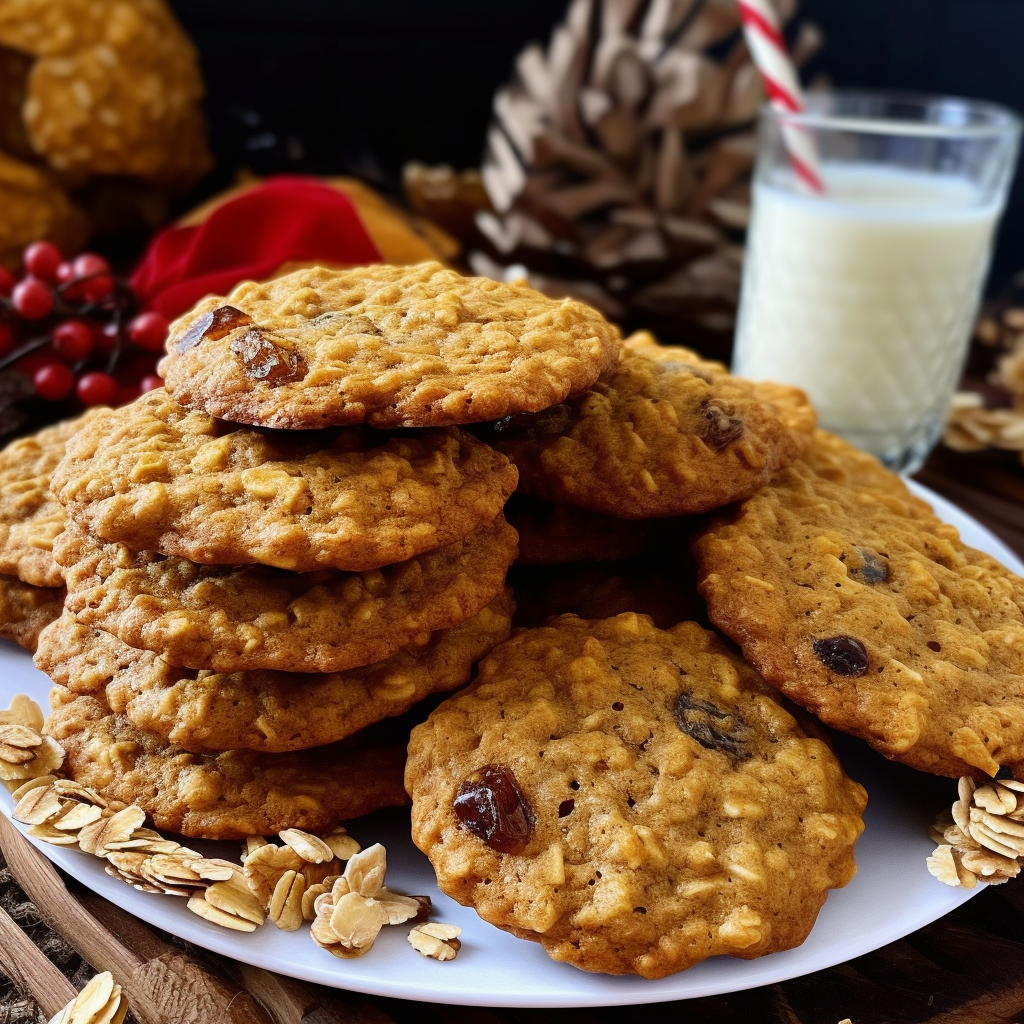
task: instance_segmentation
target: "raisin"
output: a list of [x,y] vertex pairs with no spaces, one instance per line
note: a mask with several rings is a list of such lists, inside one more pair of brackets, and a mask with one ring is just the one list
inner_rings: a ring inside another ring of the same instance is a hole
[[866,584],[873,584],[886,581],[889,576],[889,567],[887,558],[868,548],[856,547],[855,550],[862,560],[862,565],[850,571],[850,576],[859,582]]
[[502,440],[511,439],[531,440],[564,434],[577,414],[577,405],[569,400],[537,413],[525,413],[508,415],[493,425],[493,433]]
[[514,853],[521,851],[531,836],[536,819],[511,770],[502,765],[488,764],[472,773],[462,783],[452,805],[460,825],[481,839],[486,845],[499,852]]
[[747,743],[748,727],[738,712],[724,710],[710,702],[697,699],[684,690],[677,698],[674,707],[674,718],[680,730],[708,749],[719,750],[738,760],[745,760],[751,756]]
[[251,325],[253,321],[249,315],[234,307],[225,305],[206,313],[191,323],[185,332],[176,342],[176,347],[179,353],[187,351],[204,339],[219,340],[238,328]]
[[839,636],[814,640],[812,644],[815,655],[827,668],[838,675],[850,677],[864,675],[869,667],[869,657],[863,643],[854,637]]
[[230,346],[231,350],[239,359],[246,375],[253,380],[275,385],[301,380],[306,375],[306,364],[299,354],[276,344],[268,338],[260,328],[253,326],[243,336],[233,339]]
[[734,415],[733,407],[720,405],[712,402],[707,402],[702,410],[705,421],[705,426],[702,438],[709,447],[719,450],[724,448],[741,437],[744,431],[744,425],[742,419]]

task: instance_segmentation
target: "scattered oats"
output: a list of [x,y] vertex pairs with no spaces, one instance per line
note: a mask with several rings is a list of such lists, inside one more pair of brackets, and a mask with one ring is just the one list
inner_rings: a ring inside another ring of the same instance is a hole
[[361,851],[361,846],[354,838],[349,835],[344,827],[338,826],[329,833],[322,837],[323,841],[331,848],[337,858],[342,861],[346,861]]
[[264,837],[258,836],[252,836],[247,838],[243,841],[242,848],[242,861],[244,862],[250,854],[261,847],[268,845],[268,841]]
[[989,884],[999,884],[1017,875],[1024,860],[1024,801],[1018,810],[1019,796],[1024,790],[1024,784],[1013,780],[995,780],[979,787],[967,776],[958,782],[958,800],[953,803],[951,811],[940,814],[929,833],[939,844],[927,862],[930,873],[948,885],[972,888],[980,881]]
[[120,844],[131,838],[132,833],[145,822],[145,813],[141,808],[130,806],[114,813],[109,817],[102,818],[82,828],[78,834],[78,844],[85,852],[102,857],[106,855],[109,843]]
[[40,786],[28,790],[16,803],[13,814],[16,821],[31,825],[41,825],[62,811],[62,803],[52,786]]
[[330,845],[322,839],[298,829],[288,829],[278,834],[282,841],[299,855],[304,861],[316,864],[328,862],[334,859],[335,855],[334,851]]
[[127,1001],[123,994],[121,986],[115,983],[110,972],[104,972],[93,977],[77,996],[52,1018],[48,1024],[122,1024],[128,1011]]
[[458,937],[461,933],[461,927],[440,923],[426,923],[412,928],[407,936],[408,940],[415,950],[425,956],[441,961],[453,960],[461,948],[461,942]]
[[303,866],[302,858],[289,847],[267,844],[253,851],[244,861],[243,868],[245,876],[252,891],[264,908],[269,908],[278,880],[288,871],[300,871]]
[[246,932],[256,931],[257,924],[232,913],[221,910],[208,902],[203,894],[191,895],[186,905],[188,909],[209,922],[229,929]]
[[292,870],[284,873],[279,879],[272,895],[267,915],[278,928],[284,931],[297,931],[304,921],[302,910],[302,903],[306,885],[305,879],[301,873]]
[[248,887],[243,878],[232,878],[232,880],[215,882],[205,890],[205,899],[208,904],[223,912],[250,923],[255,927],[263,924],[266,916],[264,909]]

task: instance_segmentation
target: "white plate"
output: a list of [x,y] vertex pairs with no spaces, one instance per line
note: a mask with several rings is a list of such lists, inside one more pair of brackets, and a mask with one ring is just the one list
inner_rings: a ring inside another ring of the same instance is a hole
[[[408,839],[408,814],[400,811],[383,812],[354,823],[349,830],[365,845],[382,841],[389,854],[388,884],[398,891],[432,896],[436,919],[461,925],[463,947],[456,961],[442,964],[422,957],[407,944],[405,927],[387,928],[368,956],[342,962],[313,944],[306,928],[294,933],[282,933],[269,924],[249,935],[214,927],[186,910],[183,899],[141,893],[103,874],[101,861],[73,850],[41,845],[45,854],[88,887],[151,924],[198,945],[259,967],[330,986],[397,998],[483,1006],[564,1007],[635,1004],[720,994],[774,983],[826,968],[884,946],[953,910],[971,897],[971,891],[947,887],[929,875],[924,861],[933,848],[926,831],[936,812],[955,800],[955,783],[890,763],[853,739],[838,737],[840,757],[849,774],[866,786],[870,796],[864,833],[857,847],[858,874],[846,888],[831,893],[808,939],[799,948],[750,961],[719,957],[661,981],[593,975],[549,960],[538,945],[515,938],[487,924],[437,890],[429,864]],[[18,692],[26,692],[45,707],[49,681],[20,649],[0,641],[0,707]],[[1022,575],[1024,566],[1008,548],[970,517],[924,488],[916,487],[943,518],[957,526],[967,544],[989,552]],[[188,843],[237,858],[238,843]],[[10,797],[3,792],[2,811],[10,813]]]

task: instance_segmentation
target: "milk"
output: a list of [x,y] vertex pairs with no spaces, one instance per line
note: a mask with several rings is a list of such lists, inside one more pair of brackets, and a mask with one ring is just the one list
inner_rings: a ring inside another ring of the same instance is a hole
[[969,334],[986,273],[999,203],[980,203],[977,188],[965,179],[878,166],[825,164],[825,197],[798,193],[778,178],[756,183],[733,370],[744,377],[793,383],[805,389],[818,411],[820,424],[900,467],[909,448],[925,452],[937,438],[964,361]]

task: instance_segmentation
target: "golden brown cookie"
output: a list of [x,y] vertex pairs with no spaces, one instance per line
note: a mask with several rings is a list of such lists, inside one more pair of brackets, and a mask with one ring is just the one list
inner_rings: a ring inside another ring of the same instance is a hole
[[641,554],[656,536],[654,526],[648,521],[628,521],[564,505],[554,505],[516,492],[505,506],[504,515],[520,536],[518,563],[528,565],[551,565],[580,562],[600,562],[627,559]]
[[818,428],[814,433],[811,443],[801,456],[801,460],[822,478],[858,490],[890,495],[907,503],[910,514],[921,514],[930,519],[934,514],[929,505],[914,495],[899,476],[888,469],[874,456],[855,447],[831,432]]
[[53,540],[64,529],[65,515],[63,509],[50,490],[51,473],[63,455],[67,442],[92,414],[88,413],[83,417],[59,423],[8,444],[0,453],[0,572],[40,587],[63,587],[63,573],[52,557]]
[[506,591],[471,619],[449,629],[437,631],[423,647],[406,648],[384,661],[343,673],[323,675],[265,671],[222,673],[176,669],[156,654],[132,649],[110,634],[78,623],[70,612],[42,634],[35,664],[57,683],[76,693],[97,696],[137,728],[166,737],[168,742],[194,752],[243,749],[277,752],[302,749],[336,742],[384,718],[401,714],[429,695],[454,689],[469,681],[473,664],[508,636],[512,610],[511,591]]
[[797,945],[806,937],[830,888],[846,885],[855,872],[853,845],[863,827],[864,790],[846,777],[825,741],[807,735],[757,676],[715,636],[690,622],[660,632],[644,617],[628,614],[595,622],[564,615],[546,627],[521,632],[484,659],[476,683],[443,703],[411,735],[406,781],[413,799],[412,838],[432,861],[442,891],[476,910],[489,923],[542,944],[549,956],[587,970],[661,978],[719,953],[748,959]]
[[94,542],[71,522],[55,546],[55,555],[65,568],[68,588],[67,606],[81,623],[109,631],[131,647],[158,652],[172,665],[226,672],[263,668],[299,672],[336,672],[383,660],[410,645],[426,643],[433,631],[452,626],[476,614],[502,591],[506,571],[516,554],[516,533],[501,517],[465,539],[397,564],[363,573],[319,572],[295,573],[263,566],[206,566],[149,552],[135,553],[122,544]]
[[1024,761],[1024,581],[988,556],[962,544],[955,528],[939,521],[915,498],[875,488],[853,488],[822,477],[800,462],[779,475],[771,485],[720,518],[695,540],[699,587],[713,622],[733,639],[769,683],[831,725],[860,737],[884,755],[922,770],[949,776],[995,774],[1000,765]]
[[66,755],[64,767],[75,780],[100,792],[107,800],[117,800],[143,807],[156,827],[199,838],[233,839],[277,833],[288,827],[323,833],[341,821],[387,806],[408,803],[402,780],[405,753],[404,742],[382,741],[365,732],[340,743],[301,752],[271,754],[248,751],[228,751],[217,754],[195,754],[167,744],[163,738],[137,729],[94,697],[77,696],[60,686],[51,692],[52,713],[47,720],[45,731],[62,745]]
[[60,617],[63,610],[65,592],[63,588],[38,587],[25,583],[14,577],[0,574],[0,637],[11,640],[30,651],[35,651],[40,631]]
[[509,417],[495,425],[496,447],[510,457],[520,470],[520,489],[550,501],[628,519],[696,514],[751,494],[766,483],[774,472],[796,459],[809,442],[815,416],[802,391],[780,385],[758,385],[729,376],[720,364],[707,362],[685,348],[659,346],[649,334],[641,333],[626,340],[621,362],[586,391],[536,415]]
[[23,118],[33,150],[54,168],[79,180],[85,175],[121,175],[190,184],[210,166],[201,110],[203,88],[195,50],[164,0],[5,0],[0,6],[0,44],[35,58],[28,72]]
[[462,276],[433,262],[411,267],[375,266],[339,271],[317,268],[297,271],[263,284],[243,282],[226,297],[210,296],[172,324],[167,355],[159,366],[168,390],[180,404],[232,421],[281,428],[309,428],[366,422],[375,427],[437,426],[486,421],[512,413],[540,410],[589,385],[618,357],[620,333],[595,311],[573,300],[553,300],[523,285]]
[[359,572],[400,561],[458,540],[493,521],[516,484],[516,471],[504,457],[457,427],[388,435],[357,427],[315,431],[271,431],[229,424],[178,406],[163,389],[154,389],[127,407],[100,412],[72,441],[50,484],[70,516],[94,537],[205,563],[228,564],[261,563],[304,573],[327,567]]

